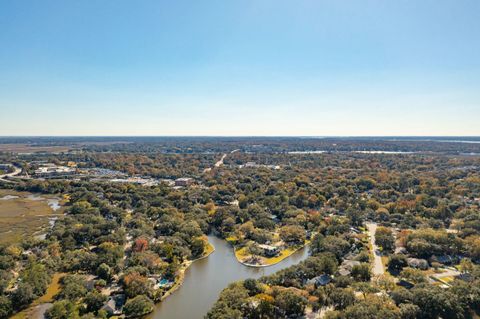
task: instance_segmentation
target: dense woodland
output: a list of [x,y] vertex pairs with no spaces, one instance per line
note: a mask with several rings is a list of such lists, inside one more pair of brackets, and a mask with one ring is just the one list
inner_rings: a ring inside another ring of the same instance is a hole
[[[132,184],[119,184],[81,179],[24,180],[14,183],[0,181],[1,187],[37,193],[60,194],[67,199],[65,215],[57,221],[44,240],[25,238],[22,243],[0,247],[0,317],[5,318],[27,307],[45,292],[54,273],[65,273],[55,303],[46,313],[47,318],[104,318],[111,315],[103,308],[112,291],[124,296],[123,314],[128,317],[138,317],[150,312],[172,286],[158,286],[157,278],[176,284],[188,262],[203,256],[209,248],[204,235],[212,233],[229,240],[233,237],[236,247],[247,247],[254,254],[258,244],[271,244],[277,237],[288,246],[303,245],[308,239],[311,257],[301,263],[264,278],[233,283],[223,291],[207,318],[301,318],[311,313],[323,314],[327,318],[459,318],[472,318],[480,309],[480,157],[459,154],[480,152],[480,144],[418,141],[285,139],[167,139],[161,143],[153,139],[140,142],[127,140],[123,143],[85,144],[92,141],[75,141],[75,150],[58,154],[0,154],[0,162],[12,163],[28,171],[31,161],[65,162],[74,161],[81,167],[100,167],[121,171],[128,174],[164,178],[193,177],[196,183],[188,187],[176,188],[163,183],[148,187]],[[446,288],[431,282],[427,272],[411,266],[406,258],[426,260],[431,273],[443,266],[445,256],[449,257],[449,266],[458,268],[463,277],[454,278]],[[375,238],[388,267],[384,276],[373,276],[371,269],[372,254],[364,222],[376,222],[379,226]],[[370,154],[351,152],[366,150],[421,152],[409,154]],[[346,276],[338,273],[346,260],[357,261]],[[224,153],[228,153],[223,166],[207,171]],[[288,154],[289,151],[326,150],[319,154]],[[329,279],[327,284],[311,281],[322,275]],[[60,143],[46,139],[35,142],[40,145]],[[408,287],[399,285],[399,281],[408,283]],[[242,166],[254,161],[256,166]]]

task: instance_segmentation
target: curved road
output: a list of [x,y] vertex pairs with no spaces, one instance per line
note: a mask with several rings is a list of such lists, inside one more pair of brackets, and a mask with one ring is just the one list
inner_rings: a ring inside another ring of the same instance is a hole
[[1,175],[0,176],[0,180],[7,182],[14,182],[4,178],[11,177],[15,176],[21,173],[22,169],[17,167],[13,165],[11,166],[14,168],[14,172],[9,173]]

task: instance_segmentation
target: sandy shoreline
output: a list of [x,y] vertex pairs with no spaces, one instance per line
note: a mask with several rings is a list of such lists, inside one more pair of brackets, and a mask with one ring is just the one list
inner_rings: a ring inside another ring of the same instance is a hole
[[279,263],[292,255],[302,249],[309,245],[310,241],[306,241],[303,245],[296,248],[283,256],[279,257],[274,257],[279,259],[274,262],[266,264],[250,264],[241,260],[237,253],[238,252],[235,246],[233,245],[232,245],[235,257],[238,262],[247,267],[256,268],[263,268],[275,265]]

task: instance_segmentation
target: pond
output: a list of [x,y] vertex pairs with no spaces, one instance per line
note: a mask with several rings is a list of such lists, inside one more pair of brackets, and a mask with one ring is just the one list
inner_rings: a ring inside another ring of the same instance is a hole
[[298,263],[308,257],[308,248],[303,248],[281,262],[273,266],[261,268],[255,268],[244,266],[237,261],[234,255],[232,247],[225,241],[215,236],[209,236],[208,238],[211,244],[215,247],[215,251],[208,257],[194,262],[186,271],[183,285],[176,291],[162,302],[156,305],[154,312],[147,318],[152,319],[199,319],[204,317],[217,299],[221,291],[233,282],[250,278],[258,278],[265,275],[269,275],[282,269]]

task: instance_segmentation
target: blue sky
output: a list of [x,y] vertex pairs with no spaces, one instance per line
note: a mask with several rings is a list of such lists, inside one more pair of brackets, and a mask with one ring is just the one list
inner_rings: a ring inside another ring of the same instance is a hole
[[35,1],[1,0],[0,5],[0,135],[369,135],[480,135],[480,0],[376,0],[300,0],[294,1],[272,0],[183,0],[167,1],[83,0]]

